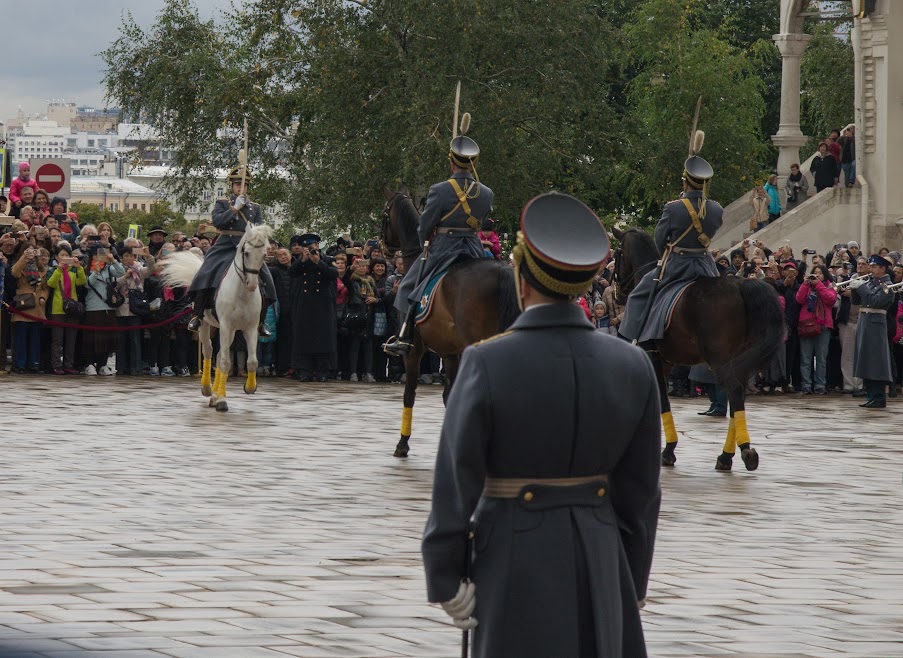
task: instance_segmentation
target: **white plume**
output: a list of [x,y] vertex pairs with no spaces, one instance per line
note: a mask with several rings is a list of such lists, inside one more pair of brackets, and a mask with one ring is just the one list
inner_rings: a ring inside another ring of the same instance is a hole
[[166,257],[163,264],[162,278],[166,285],[173,287],[186,287],[190,285],[193,279],[201,267],[203,260],[192,253],[188,252],[175,252]]
[[461,118],[460,133],[462,135],[466,135],[469,130],[471,121],[471,116],[469,112],[465,112]]
[[697,130],[694,136],[693,145],[693,155],[698,155],[700,152],[704,142],[705,137],[705,133],[701,130]]

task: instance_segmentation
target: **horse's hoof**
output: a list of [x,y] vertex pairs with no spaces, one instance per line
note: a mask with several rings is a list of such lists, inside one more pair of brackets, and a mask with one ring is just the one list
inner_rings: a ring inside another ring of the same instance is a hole
[[210,397],[212,394],[212,386],[208,385],[204,385],[206,386],[202,386],[202,396],[206,397]]
[[753,471],[757,469],[759,464],[759,458],[757,452],[754,448],[741,449],[741,457],[748,471]]
[[250,389],[246,383],[243,388],[243,389],[245,393],[250,395],[255,393],[257,389],[256,385],[251,388]]
[[673,466],[676,462],[676,456],[672,450],[664,449],[661,456],[662,460],[662,466]]
[[229,411],[228,410],[228,406],[226,400],[221,400],[216,403],[216,411],[221,412]]
[[395,450],[393,456],[399,458],[406,458],[409,452],[408,437],[402,437],[398,443]]
[[717,458],[715,468],[716,471],[732,471],[732,459],[730,456],[726,456],[723,454]]
[[209,398],[208,402],[208,406],[211,407],[215,407],[217,404],[217,398],[215,395],[211,395]]

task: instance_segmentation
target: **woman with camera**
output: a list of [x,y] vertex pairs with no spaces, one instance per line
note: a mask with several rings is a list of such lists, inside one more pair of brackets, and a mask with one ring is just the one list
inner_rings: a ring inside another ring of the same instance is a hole
[[796,292],[796,301],[801,306],[797,331],[800,342],[800,370],[802,385],[802,394],[813,394],[813,371],[812,362],[815,358],[814,390],[815,394],[827,394],[826,379],[828,351],[833,323],[832,310],[837,299],[837,293],[833,288],[827,268],[822,263],[814,266],[809,274]]
[[358,382],[358,365],[361,352],[363,352],[363,375],[360,381],[375,382],[372,372],[373,358],[373,348],[371,319],[373,307],[378,303],[374,281],[368,273],[370,263],[362,258],[355,258],[352,264],[352,273],[348,285],[348,299],[344,318],[344,322],[349,338],[349,381]]
[[795,163],[791,167],[791,172],[785,183],[785,190],[787,197],[785,205],[785,212],[792,210],[807,200],[808,196],[809,186],[808,181],[801,171],[799,165]]
[[[116,308],[124,302],[118,287],[117,279],[125,274],[123,266],[115,260],[113,253],[105,247],[91,245],[87,247],[88,259],[87,293],[85,302],[86,310],[84,324],[90,327],[117,327]],[[86,362],[85,375],[102,375],[109,376],[115,374],[115,370],[107,365],[108,358],[117,348],[115,332],[107,330],[85,330],[82,345]],[[87,241],[97,243],[96,239]]]
[[40,373],[41,340],[43,325],[41,321],[46,319],[46,304],[51,294],[46,281],[50,256],[46,249],[29,245],[22,255],[11,267],[11,274],[16,280],[16,291],[13,301],[13,308],[35,318],[13,314],[12,323],[15,344],[13,372]]
[[[68,242],[60,241],[57,246],[56,257],[58,266],[48,278],[48,286],[54,292],[51,303],[51,319],[60,323],[78,324],[84,312],[84,305],[78,300],[78,288],[86,285],[87,279],[83,265],[72,255],[72,249]],[[51,330],[51,368],[54,375],[78,374],[74,367],[75,359],[75,351],[78,329],[74,328],[53,326]]]
[[[117,354],[117,374],[130,375],[139,375],[141,371],[141,355],[143,330],[129,329],[125,328],[141,325],[144,319],[150,312],[148,301],[144,292],[144,282],[154,272],[156,264],[147,247],[140,246],[137,240],[130,238],[122,248],[121,256],[124,273],[116,280],[125,301],[117,310],[119,325],[124,330],[119,333],[119,346]],[[145,263],[139,262],[139,258],[143,259]],[[102,238],[105,233],[101,230]]]

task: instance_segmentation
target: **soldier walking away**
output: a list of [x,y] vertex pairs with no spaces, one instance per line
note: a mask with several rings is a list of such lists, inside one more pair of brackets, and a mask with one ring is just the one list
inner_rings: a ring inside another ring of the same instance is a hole
[[395,299],[395,306],[404,320],[396,338],[387,342],[383,347],[388,354],[400,357],[412,348],[410,337],[418,304],[431,277],[449,268],[458,261],[485,257],[478,232],[492,208],[493,191],[478,180],[476,166],[480,153],[477,143],[469,137],[462,135],[453,139],[450,145],[449,161],[452,174],[449,179],[431,186],[418,230],[421,247],[428,246],[421,258],[417,260],[403,278]]
[[[214,244],[206,253],[203,265],[193,280],[189,289],[194,298],[194,311],[187,327],[190,331],[198,331],[205,310],[214,305],[216,290],[227,269],[234,260],[239,242],[244,235],[247,224],[258,225],[263,223],[260,206],[248,200],[247,194],[251,176],[249,171],[244,171],[240,166],[233,169],[227,178],[231,186],[231,197],[217,199],[212,214],[212,224],[220,232]],[[260,323],[258,330],[260,337],[267,337],[271,335],[264,322],[268,307],[276,300],[276,292],[271,273],[264,263],[259,274],[260,291],[263,297],[261,308]]]
[[[707,198],[709,182],[714,174],[711,164],[697,155],[693,155],[684,162],[683,192],[678,199],[667,204],[654,232],[654,239],[661,258],[654,268],[644,276],[628,298],[623,319],[618,334],[627,340],[642,343],[663,338],[670,309],[687,286],[699,278],[720,276],[716,264],[707,248],[722,223],[723,209],[721,205]],[[692,152],[699,153],[704,137],[702,131],[697,131]]]
[[[660,502],[659,484],[661,435],[658,387],[650,360],[641,350],[595,329],[574,299],[589,290],[609,251],[607,232],[593,211],[571,196],[551,192],[535,198],[524,209],[513,257],[519,298],[525,311],[506,333],[466,348],[448,402],[436,462],[431,511],[422,545],[429,601],[440,603],[460,629],[474,629],[474,655],[479,658],[543,656],[643,658],[646,652],[639,611],[646,595]],[[472,565],[467,553],[472,519]],[[605,418],[607,432],[598,433],[599,418]]]

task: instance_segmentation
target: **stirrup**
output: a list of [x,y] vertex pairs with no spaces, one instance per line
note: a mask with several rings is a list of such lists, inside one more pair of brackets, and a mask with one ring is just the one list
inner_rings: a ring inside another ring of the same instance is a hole
[[271,333],[266,326],[265,322],[261,322],[258,327],[258,331],[259,337],[271,337]]
[[202,323],[202,317],[198,315],[193,315],[189,321],[187,326],[187,330],[194,332],[198,332]]
[[413,346],[412,343],[401,339],[400,337],[393,336],[381,346],[384,352],[392,356],[406,356]]

